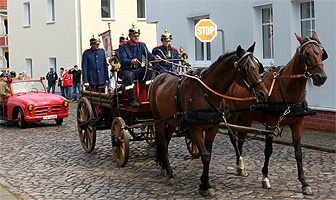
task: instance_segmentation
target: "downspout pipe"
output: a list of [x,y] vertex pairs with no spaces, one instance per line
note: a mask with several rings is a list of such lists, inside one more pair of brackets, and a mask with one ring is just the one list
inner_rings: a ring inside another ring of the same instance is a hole
[[217,31],[222,33],[222,50],[224,56],[225,53],[225,43],[224,30],[222,29],[217,29]]

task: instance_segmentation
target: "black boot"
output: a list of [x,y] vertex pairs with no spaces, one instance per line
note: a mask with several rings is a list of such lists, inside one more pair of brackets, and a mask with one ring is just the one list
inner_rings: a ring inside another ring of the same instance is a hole
[[134,99],[130,101],[130,106],[134,108],[138,108],[139,107],[139,103]]

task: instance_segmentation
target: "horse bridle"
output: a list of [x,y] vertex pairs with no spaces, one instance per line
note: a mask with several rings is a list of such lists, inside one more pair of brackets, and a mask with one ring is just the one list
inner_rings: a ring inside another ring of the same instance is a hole
[[[249,85],[249,83],[247,82],[248,72],[248,68],[247,70],[245,66],[246,66],[248,62],[251,62],[252,68],[255,69],[256,67],[254,61],[253,63],[253,59],[256,59],[259,64],[259,74],[261,71],[262,73],[263,67],[259,60],[255,57],[254,58],[253,53],[249,52],[245,52],[243,56],[237,61],[234,62],[235,71],[238,70],[242,79],[244,83],[247,87],[248,91],[251,93],[252,97],[256,97],[257,96],[257,92],[255,90],[255,86],[263,82],[264,79],[261,78],[254,82],[253,84]],[[247,56],[247,58],[242,66],[238,65],[246,58]],[[262,69],[260,69],[261,67]]]
[[305,53],[310,47],[312,47],[315,54],[319,54],[320,52],[320,50],[316,47],[319,46],[323,53],[322,54],[322,61],[326,60],[328,57],[328,55],[326,51],[321,44],[320,44],[315,40],[313,40],[309,38],[306,38],[309,40],[303,44],[299,47],[299,51],[297,52],[300,52],[302,48],[306,47],[305,46],[309,45],[308,47],[303,50],[301,54],[303,58],[303,62],[305,66],[305,73],[309,78],[312,74],[311,73],[312,69],[313,71],[317,66],[322,65],[323,67],[323,63],[322,62],[316,63],[315,64],[311,66],[307,66],[307,57]]

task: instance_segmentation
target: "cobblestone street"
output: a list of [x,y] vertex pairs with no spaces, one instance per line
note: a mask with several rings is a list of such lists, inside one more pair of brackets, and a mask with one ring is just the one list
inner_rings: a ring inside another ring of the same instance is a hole
[[[155,148],[150,146],[144,141],[130,142],[130,156],[126,167],[118,167],[112,151],[110,130],[97,130],[97,140],[95,149],[91,154],[84,152],[80,143],[77,131],[76,114],[76,103],[70,102],[70,116],[64,120],[63,125],[57,126],[54,120],[30,124],[27,129],[20,129],[13,123],[0,121],[0,179],[6,182],[9,190],[24,199],[165,199],[204,199],[197,191],[202,170],[202,163],[200,159],[193,159],[186,147],[184,138],[173,138],[169,146],[170,161],[175,175],[176,185],[168,186],[165,177],[161,176],[159,168],[155,164]],[[261,185],[262,176],[261,171],[264,159],[264,145],[262,141],[253,140],[244,144],[244,159],[249,177],[243,177],[237,176],[235,164],[235,153],[227,135],[219,133],[215,139],[210,167],[210,182],[214,188],[214,195],[205,199],[251,199],[259,198],[264,199],[336,199],[336,171],[335,154],[303,148],[303,164],[307,181],[311,186],[314,193],[311,197],[302,194],[301,184],[297,177],[297,170],[293,147],[273,143],[273,151],[269,168],[269,173],[272,189],[263,189]]]

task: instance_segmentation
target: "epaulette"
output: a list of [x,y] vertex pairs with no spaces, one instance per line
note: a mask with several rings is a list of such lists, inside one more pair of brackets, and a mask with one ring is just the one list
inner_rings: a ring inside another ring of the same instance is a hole
[[85,52],[89,50],[90,49],[86,49],[86,50],[83,51]]
[[171,47],[171,49],[178,51],[175,47]]
[[144,44],[146,43],[140,41],[137,43],[141,43]]
[[154,47],[153,49],[159,48],[163,46],[161,45]]
[[120,45],[127,44],[127,42],[123,42],[118,45]]

